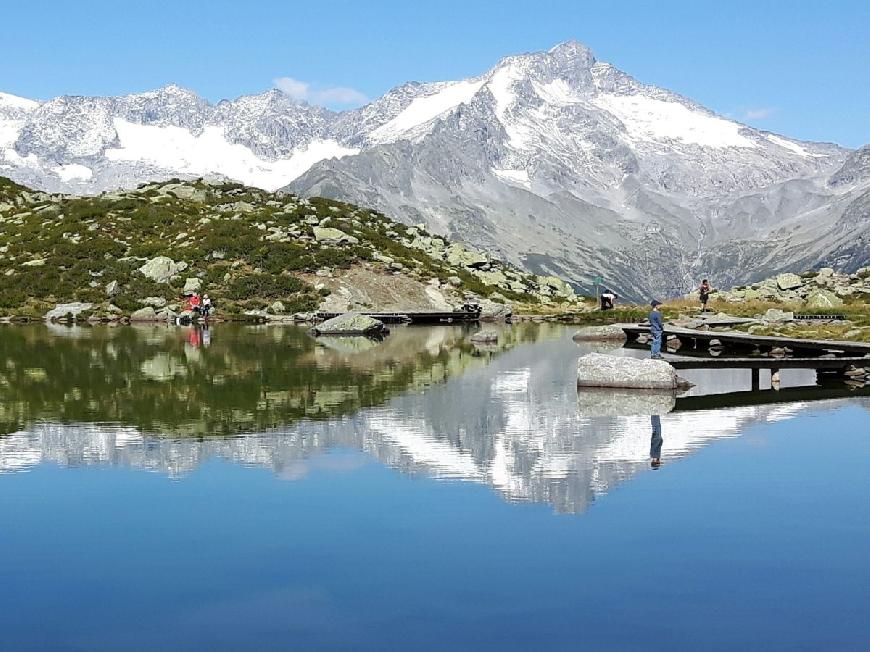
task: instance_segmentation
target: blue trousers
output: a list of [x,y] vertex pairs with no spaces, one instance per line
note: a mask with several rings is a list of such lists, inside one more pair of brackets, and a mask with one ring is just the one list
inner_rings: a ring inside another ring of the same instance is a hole
[[651,331],[652,336],[651,355],[654,356],[658,356],[661,354],[662,336],[662,331]]

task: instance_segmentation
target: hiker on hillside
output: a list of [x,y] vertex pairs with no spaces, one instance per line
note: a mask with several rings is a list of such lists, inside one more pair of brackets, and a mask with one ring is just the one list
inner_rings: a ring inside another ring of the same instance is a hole
[[212,301],[208,294],[204,294],[202,298],[201,312],[204,318],[208,319],[210,313],[212,308]]
[[650,333],[652,337],[651,354],[651,359],[661,359],[661,350],[663,331],[663,324],[662,315],[659,309],[661,302],[652,299],[651,304],[652,309],[649,315],[650,329]]
[[702,312],[707,312],[707,303],[712,289],[707,279],[704,279],[699,287],[699,296],[702,306]]

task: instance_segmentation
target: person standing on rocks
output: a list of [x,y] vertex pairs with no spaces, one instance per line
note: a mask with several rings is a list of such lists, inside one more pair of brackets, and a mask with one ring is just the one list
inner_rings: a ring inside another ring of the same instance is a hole
[[702,312],[707,312],[707,304],[710,294],[712,290],[709,284],[708,279],[703,279],[703,280],[699,288],[699,296],[702,306]]
[[663,324],[662,315],[659,309],[661,302],[652,299],[651,304],[652,309],[649,315],[650,329],[650,333],[652,337],[651,354],[651,359],[661,359],[661,350],[663,331]]

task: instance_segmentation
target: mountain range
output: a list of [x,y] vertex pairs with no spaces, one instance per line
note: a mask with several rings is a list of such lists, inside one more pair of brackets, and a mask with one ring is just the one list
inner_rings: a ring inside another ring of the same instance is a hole
[[301,103],[277,90],[212,104],[188,90],[172,85],[150,92],[117,97],[59,97],[40,102],[0,93],[0,174],[44,191],[92,194],[169,177],[224,177],[269,190],[283,188],[304,196],[324,196],[369,206],[407,223],[424,223],[429,230],[457,239],[540,274],[560,276],[589,292],[596,276],[621,295],[634,298],[680,294],[708,276],[716,287],[747,283],[780,272],[830,266],[848,271],[870,264],[870,146],[853,151],[833,144],[801,141],[746,126],[675,93],[642,83],[596,57],[581,43],[566,42],[547,51],[508,57],[480,76],[455,82],[405,83],[360,109],[338,112]]

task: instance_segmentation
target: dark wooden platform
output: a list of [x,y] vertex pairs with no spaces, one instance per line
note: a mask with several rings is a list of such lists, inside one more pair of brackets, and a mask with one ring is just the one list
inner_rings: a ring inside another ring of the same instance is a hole
[[[870,343],[792,338],[781,336],[762,336],[733,331],[708,331],[682,328],[665,325],[664,336],[675,335],[684,346],[702,346],[708,349],[710,340],[717,339],[721,342],[724,348],[736,348],[769,350],[773,348],[788,348],[795,352],[800,352],[802,358],[832,352],[838,355],[855,355],[860,356],[870,354]],[[639,335],[649,333],[649,326],[637,325],[628,325],[622,327],[629,341],[636,340]]]
[[[479,321],[480,313],[471,311],[428,312],[418,311],[383,312],[353,311],[360,314],[368,316],[386,323],[399,324],[403,323],[420,324],[449,323],[474,322]],[[327,320],[347,313],[333,312],[318,312],[316,315],[319,320]]]
[[674,357],[668,356],[664,359],[676,369],[703,369],[707,368],[718,369],[734,368],[743,369],[847,369],[853,366],[857,367],[870,366],[870,358],[853,356],[843,357],[779,357],[773,356],[739,357]]

